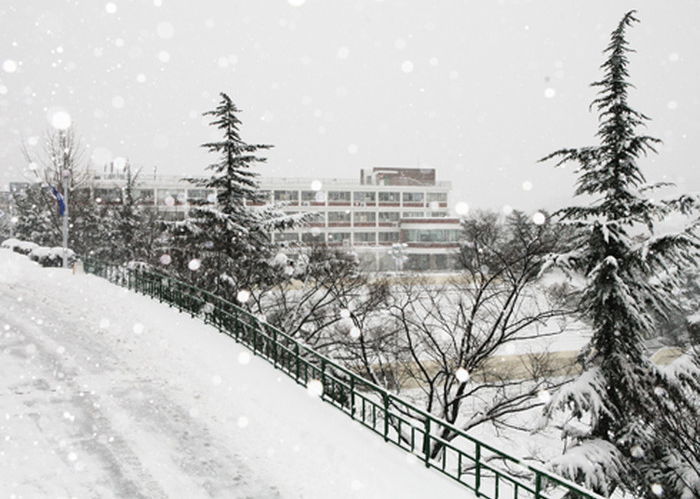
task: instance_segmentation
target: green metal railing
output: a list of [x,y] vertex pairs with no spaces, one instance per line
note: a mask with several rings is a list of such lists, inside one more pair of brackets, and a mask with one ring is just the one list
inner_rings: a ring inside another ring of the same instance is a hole
[[249,348],[300,384],[306,386],[313,380],[320,382],[322,389],[321,398],[339,409],[389,442],[411,453],[427,467],[435,469],[457,481],[480,497],[493,498],[530,498],[537,499],[580,498],[603,499],[601,496],[535,465],[527,463],[467,434],[456,427],[398,397],[365,379],[234,304],[208,292],[174,278],[151,271],[130,268],[88,259],[84,263],[85,271],[107,279],[116,284],[150,296],[201,319]]

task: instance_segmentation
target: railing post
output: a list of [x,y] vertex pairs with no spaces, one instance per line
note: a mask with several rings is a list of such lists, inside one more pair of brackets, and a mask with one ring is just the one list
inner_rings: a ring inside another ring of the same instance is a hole
[[299,362],[300,358],[299,351],[299,343],[295,341],[295,347],[294,351],[295,357],[295,378],[298,382],[299,378]]
[[[273,366],[276,368],[278,364],[277,345],[277,333],[275,329],[272,329],[272,335],[271,333],[272,339],[271,338],[272,344],[272,348]],[[266,326],[265,325],[266,330],[270,330],[271,329]]]
[[430,417],[427,415],[424,424],[423,452],[424,456],[424,462],[426,467],[430,467],[430,434],[431,430]]
[[355,377],[351,374],[350,381],[350,400],[351,418],[354,419],[355,417]]
[[384,440],[388,442],[389,420],[389,394],[385,392],[383,394],[384,418],[384,430],[383,432]]
[[537,472],[536,470],[535,481],[535,499],[540,499],[543,497],[541,493],[542,491],[542,477],[538,470]]
[[[257,349],[256,351],[257,345],[257,336],[258,336],[256,327],[254,327],[252,328],[253,336],[253,353],[256,354],[257,354]],[[249,327],[248,325],[245,327]]]
[[476,443],[475,456],[475,491],[478,495],[480,489],[481,483],[481,445],[478,443]]
[[325,377],[326,361],[323,359],[321,359],[321,368],[320,379],[322,387],[321,396],[322,400],[324,396],[326,392],[325,386],[326,388]]

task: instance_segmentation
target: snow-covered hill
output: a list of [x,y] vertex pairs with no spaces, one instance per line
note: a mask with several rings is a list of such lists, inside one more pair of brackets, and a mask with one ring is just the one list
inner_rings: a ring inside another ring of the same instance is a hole
[[376,498],[469,497],[465,490],[436,473],[426,470],[417,459],[392,447],[313,396],[213,328],[154,301],[88,275],[75,275],[63,269],[44,269],[20,255],[0,249],[0,497],[163,497],[190,498],[207,497]]

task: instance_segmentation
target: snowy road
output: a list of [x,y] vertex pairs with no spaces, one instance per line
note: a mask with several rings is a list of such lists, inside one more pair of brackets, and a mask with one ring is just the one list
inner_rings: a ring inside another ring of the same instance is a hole
[[93,276],[73,275],[61,269],[41,269],[19,255],[0,250],[0,497],[106,497],[145,498],[250,497],[361,498],[386,497],[465,497],[465,491],[442,477],[421,467],[417,460],[391,447],[317,399],[214,329],[144,297],[127,292]]

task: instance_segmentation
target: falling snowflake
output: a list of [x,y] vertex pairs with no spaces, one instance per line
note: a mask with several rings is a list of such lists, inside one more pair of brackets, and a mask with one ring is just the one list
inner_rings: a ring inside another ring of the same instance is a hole
[[13,73],[17,70],[18,66],[17,62],[16,61],[11,59],[8,59],[3,62],[2,67],[5,72],[9,73]]
[[337,58],[340,59],[347,59],[349,55],[349,51],[348,47],[344,46],[343,46],[338,49],[337,54]]
[[532,217],[533,222],[537,225],[542,225],[546,222],[546,218],[544,214],[540,212],[536,212]]
[[414,69],[414,65],[412,61],[408,60],[405,60],[401,65],[401,70],[405,73],[411,73]]
[[242,365],[246,365],[250,363],[251,357],[250,353],[243,351],[242,353],[241,351],[237,357],[238,362]]
[[323,385],[320,380],[314,379],[310,379],[307,384],[307,394],[311,397],[321,397],[323,393]]
[[540,390],[537,394],[537,396],[540,402],[545,404],[549,402],[551,399],[551,394],[546,390]]
[[240,290],[237,294],[236,298],[239,303],[245,303],[249,300],[250,296],[250,292],[247,290]]
[[116,4],[112,2],[108,2],[105,6],[105,10],[108,14],[112,14],[116,13],[117,9],[117,5]]
[[195,258],[195,259],[190,260],[188,264],[188,268],[192,271],[197,271],[201,266],[201,260]]
[[456,370],[455,375],[455,376],[461,383],[465,383],[466,382],[470,379],[470,375],[468,371],[461,367]]
[[249,422],[248,418],[244,416],[240,416],[237,420],[237,426],[240,428],[244,428],[248,426]]
[[100,320],[99,324],[99,328],[101,329],[105,329],[109,328],[110,324],[110,321],[106,318],[104,318]]
[[163,39],[169,39],[173,38],[175,31],[173,25],[169,22],[164,21],[157,24],[156,31],[159,37]]
[[549,87],[545,89],[544,93],[544,97],[550,99],[555,97],[556,93],[555,89],[550,87]]
[[140,323],[135,323],[132,328],[134,334],[139,335],[143,333],[144,329],[144,325]]
[[164,265],[168,265],[170,264],[172,260],[171,256],[167,254],[162,254],[159,259],[160,263]]
[[112,106],[116,109],[122,109],[125,105],[125,99],[121,96],[114,96],[111,101]]
[[72,121],[70,114],[68,112],[61,110],[57,110],[51,114],[50,119],[51,126],[58,130],[65,130],[71,127]]
[[464,216],[468,214],[469,210],[469,205],[465,202],[458,202],[455,206],[455,212],[460,216]]
[[275,265],[282,266],[286,265],[288,261],[288,259],[287,255],[281,252],[280,252],[275,256],[273,261]]
[[359,328],[355,326],[354,326],[350,329],[349,334],[349,335],[352,339],[356,339],[360,338],[361,334],[361,332]]
[[533,183],[530,181],[524,181],[522,184],[522,189],[525,191],[531,191],[533,188]]

